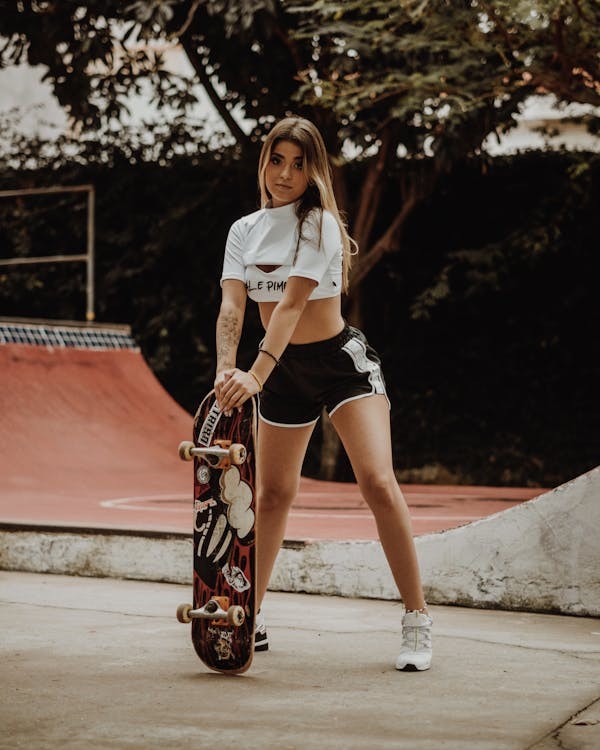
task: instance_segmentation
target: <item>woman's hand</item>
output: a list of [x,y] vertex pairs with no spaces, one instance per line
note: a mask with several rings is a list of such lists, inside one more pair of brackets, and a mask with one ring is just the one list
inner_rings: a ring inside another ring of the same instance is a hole
[[217,373],[214,383],[214,387],[216,399],[219,406],[221,409],[222,390],[227,381],[235,370],[235,368],[231,368]]
[[259,392],[259,386],[256,380],[250,373],[235,368],[230,370],[224,370],[217,375],[214,385],[217,402],[221,410],[228,416],[234,408],[239,408],[247,400],[252,396]]

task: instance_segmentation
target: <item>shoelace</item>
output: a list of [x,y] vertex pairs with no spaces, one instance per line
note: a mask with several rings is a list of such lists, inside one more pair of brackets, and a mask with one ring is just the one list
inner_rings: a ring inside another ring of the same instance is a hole
[[411,651],[428,650],[431,646],[431,639],[430,626],[415,626],[405,625],[403,628],[403,647]]

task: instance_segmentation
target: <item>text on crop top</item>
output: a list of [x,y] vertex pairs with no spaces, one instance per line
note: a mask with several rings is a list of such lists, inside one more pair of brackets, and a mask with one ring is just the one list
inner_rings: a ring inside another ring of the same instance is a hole
[[298,222],[295,202],[276,208],[263,208],[239,219],[232,225],[227,238],[221,283],[227,279],[236,279],[245,283],[248,295],[253,300],[259,302],[277,302],[282,297],[288,278],[295,276],[309,278],[318,283],[308,300],[320,299],[337,296],[341,293],[342,273],[342,243],[340,229],[334,216],[328,211],[313,210],[303,222],[300,240],[298,244]]

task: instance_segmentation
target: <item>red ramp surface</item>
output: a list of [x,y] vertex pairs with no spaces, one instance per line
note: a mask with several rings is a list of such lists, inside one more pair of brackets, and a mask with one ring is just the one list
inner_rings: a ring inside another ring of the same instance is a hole
[[[0,406],[1,410],[0,489],[0,522],[120,529],[190,532],[192,477],[190,467],[179,460],[176,449],[180,441],[191,437],[192,417],[175,402],[157,381],[124,327],[57,326],[5,322],[0,324]],[[374,521],[355,484],[304,479],[288,525],[288,539],[377,539]],[[424,486],[408,485],[402,487],[412,512],[415,534],[446,529],[489,515],[540,494],[541,489]]]
[[[6,344],[0,347],[1,395],[3,446],[0,464],[2,491],[0,514],[3,520],[27,520],[41,523],[68,522],[80,524],[111,523],[99,510],[100,501],[125,496],[184,494],[189,489],[190,477],[177,457],[177,443],[191,434],[191,417],[171,399],[151,373],[139,351],[131,349],[94,350],[49,346]],[[135,516],[123,521],[135,521],[135,527],[144,527],[144,514],[136,511]]]

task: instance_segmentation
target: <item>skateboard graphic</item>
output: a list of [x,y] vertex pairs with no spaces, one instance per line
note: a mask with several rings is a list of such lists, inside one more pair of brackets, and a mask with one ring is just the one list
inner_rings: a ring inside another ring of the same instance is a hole
[[194,464],[193,517],[193,604],[181,604],[177,611],[177,620],[191,624],[192,641],[199,658],[210,668],[219,672],[242,673],[251,666],[254,649],[255,607],[255,472],[256,400],[251,398],[228,416],[221,412],[212,390],[200,404],[194,419],[193,442],[185,441],[179,445],[179,457]]

